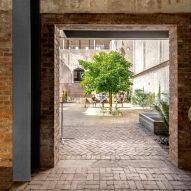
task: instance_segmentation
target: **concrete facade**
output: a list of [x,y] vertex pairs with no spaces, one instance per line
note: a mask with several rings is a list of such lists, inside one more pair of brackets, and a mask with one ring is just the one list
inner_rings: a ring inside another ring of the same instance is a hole
[[162,92],[168,94],[169,92],[169,40],[113,40],[111,44],[111,49],[113,50],[120,51],[125,57],[129,61],[133,64],[132,70],[134,74],[132,90],[133,94],[136,89],[144,89],[145,92],[151,92],[157,94],[159,90],[159,85]]
[[76,101],[83,97],[84,97],[83,90],[84,92],[84,87],[80,87],[80,82],[74,80],[75,75],[74,73],[76,69],[84,69],[79,64],[78,60],[83,60],[92,61],[92,57],[99,52],[102,51],[108,52],[109,50],[110,40],[104,40],[99,39],[95,40],[88,40],[82,39],[84,40],[63,40],[64,48],[63,47],[61,42],[60,45],[60,76],[60,94],[62,97],[63,91],[68,93],[68,99],[71,100],[76,100]]
[[133,63],[132,70],[134,74],[132,91],[139,89],[144,89],[145,92],[151,92],[157,95],[159,90],[159,86],[162,93],[169,94],[169,40],[108,40],[108,42],[102,42],[103,44],[97,41],[97,46],[99,43],[99,47],[108,47],[107,49],[97,50],[93,50],[92,48],[97,48],[98,46],[93,47],[89,47],[92,43],[88,42],[88,40],[81,40],[80,43],[76,39],[71,42],[64,41],[65,49],[60,49],[60,57],[61,61],[60,66],[60,92],[68,92],[69,97],[73,100],[78,97],[83,97],[83,89],[80,85],[79,82],[75,83],[74,80],[74,70],[81,67],[78,61],[79,59],[84,60],[91,61],[92,56],[100,51],[105,51],[107,52],[112,50],[121,52],[129,62]]
[[163,66],[165,67],[159,68],[154,69],[156,70],[145,72],[144,74],[135,76],[133,80],[133,92],[138,89],[144,90],[144,92],[151,92],[156,94],[154,95],[157,95],[159,91],[159,87],[160,87],[161,93],[169,94],[169,66],[167,65]]
[[[150,92],[157,94],[159,90],[159,85],[162,93],[169,93],[169,64],[168,66],[169,60],[169,41],[167,40],[153,41],[155,40],[149,40],[147,41],[135,41],[134,46],[134,69],[134,76],[135,74],[133,81],[133,92],[137,89],[144,89],[145,92]],[[162,64],[166,62],[168,63],[166,64]],[[152,71],[150,70],[153,69]]]
[[56,13],[60,14],[69,13],[123,13],[138,14],[143,13],[141,14],[156,13],[190,13],[191,1],[189,0],[130,0],[126,1],[122,0],[101,0],[103,1],[95,0],[41,0],[41,13]]

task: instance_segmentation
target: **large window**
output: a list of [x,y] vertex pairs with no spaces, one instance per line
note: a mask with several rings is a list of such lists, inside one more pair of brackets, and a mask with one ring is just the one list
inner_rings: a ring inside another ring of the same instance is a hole
[[78,68],[74,70],[74,82],[78,82],[82,81],[83,73],[84,75],[84,70],[80,68]]

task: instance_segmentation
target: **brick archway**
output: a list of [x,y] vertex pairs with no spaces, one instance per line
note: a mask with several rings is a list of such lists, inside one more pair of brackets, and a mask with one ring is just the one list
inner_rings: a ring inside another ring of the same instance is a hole
[[147,15],[105,14],[64,14],[60,15],[52,14],[42,14],[41,17],[41,116],[40,153],[41,167],[45,168],[52,167],[56,164],[59,159],[58,156],[59,134],[59,94],[58,86],[59,80],[58,76],[59,72],[58,56],[59,28],[61,25],[80,24],[98,25],[98,24],[114,26],[114,25],[118,25],[118,27],[125,25],[130,27],[137,26],[141,29],[144,25],[144,30],[148,30],[159,27],[160,28],[164,27],[168,28],[170,36],[170,116],[170,159],[175,165],[181,168],[191,168],[191,141],[191,123],[188,118],[188,111],[191,104],[191,82],[190,84],[191,69],[190,65],[191,61],[191,40],[190,36],[191,32],[191,16],[186,14],[182,15],[171,15],[159,14]]

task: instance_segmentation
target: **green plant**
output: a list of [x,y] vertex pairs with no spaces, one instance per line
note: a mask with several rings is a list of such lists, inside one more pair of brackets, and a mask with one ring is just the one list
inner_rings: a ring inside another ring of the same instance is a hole
[[154,104],[154,108],[157,112],[158,111],[162,118],[164,122],[166,128],[169,129],[169,105],[168,101],[162,100],[160,100],[160,101]]
[[155,100],[155,94],[153,93],[145,93],[143,90],[139,89],[137,91],[136,89],[134,96],[132,96],[131,100],[132,104],[140,105],[142,107],[152,106],[154,104]]
[[63,102],[67,102],[68,100],[68,94],[69,93],[65,92],[63,98]]
[[127,91],[126,93],[125,100],[128,102],[130,102],[132,97],[132,88],[130,87]]
[[157,97],[158,101],[162,100],[161,99],[161,86],[159,82],[159,85]]
[[115,108],[112,112],[111,114],[114,116],[122,116],[122,112],[117,108]]
[[115,94],[119,93],[121,91],[127,91],[132,83],[131,80],[133,74],[130,70],[130,67],[133,65],[125,59],[123,55],[118,52],[114,51],[112,51],[108,53],[104,52],[101,52],[93,56],[93,60],[94,61],[90,62],[83,60],[79,60],[79,64],[85,69],[85,73],[82,80],[81,85],[86,87],[85,88],[85,94],[88,94],[94,91],[97,93],[104,92],[108,93],[109,97],[110,111],[112,110],[112,95]]
[[109,110],[105,108],[100,108],[99,113],[105,115],[105,114],[109,114],[113,116],[122,116],[123,114],[121,110],[117,108],[112,108],[112,111]]

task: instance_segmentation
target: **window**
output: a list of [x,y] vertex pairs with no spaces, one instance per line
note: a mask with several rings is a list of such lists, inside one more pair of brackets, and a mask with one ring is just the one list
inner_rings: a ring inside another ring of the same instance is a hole
[[80,68],[78,68],[74,70],[74,82],[78,82],[82,81],[83,76],[84,72],[84,70]]

